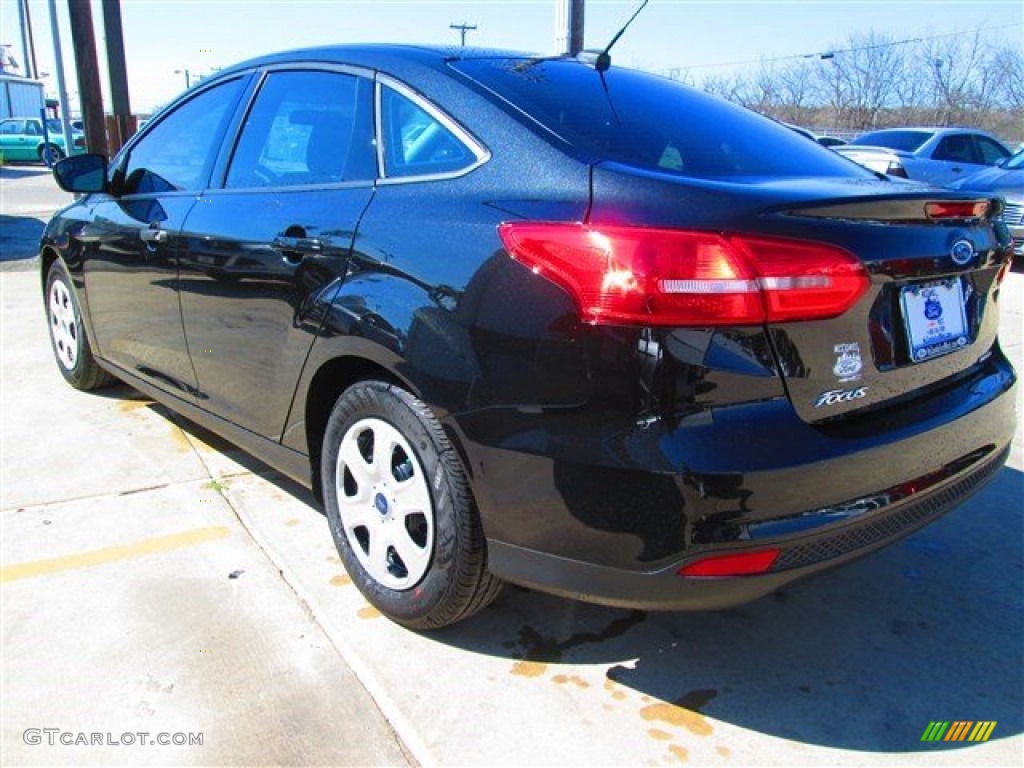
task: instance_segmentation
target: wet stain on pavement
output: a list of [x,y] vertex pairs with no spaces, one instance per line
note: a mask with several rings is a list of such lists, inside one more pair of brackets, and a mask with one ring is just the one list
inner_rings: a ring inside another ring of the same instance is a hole
[[639,713],[642,718],[650,722],[657,721],[666,723],[675,726],[685,728],[695,735],[704,736],[710,735],[713,729],[701,714],[683,708],[671,703],[662,702],[643,707]]
[[119,401],[117,405],[118,410],[124,413],[128,413],[153,405],[154,401],[146,399],[130,399]]
[[364,619],[376,619],[380,618],[382,614],[377,609],[372,606],[367,605],[359,609],[357,612],[358,617]]
[[568,683],[572,683],[577,687],[582,689],[589,688],[589,684],[579,676],[574,675],[557,674],[552,679],[553,682],[559,685],[564,685]]
[[548,665],[545,663],[526,660],[522,661],[518,661],[514,663],[511,672],[513,675],[530,678],[541,677],[546,671]]
[[617,701],[623,701],[626,697],[626,693],[618,688],[618,684],[611,678],[605,680],[604,687],[605,690],[611,693],[613,699]]
[[729,758],[731,755],[731,751],[726,747],[720,745],[716,747],[716,751],[721,757],[725,758]]
[[656,740],[663,741],[671,740],[672,736],[670,733],[656,728],[652,728],[647,731],[649,737]]
[[187,453],[191,452],[195,449],[184,431],[175,425],[172,425],[171,432],[171,438],[178,452],[183,453]]
[[687,763],[689,760],[689,755],[686,749],[676,744],[669,745],[669,752],[675,756],[680,763]]
[[576,633],[564,640],[558,641],[543,635],[528,625],[520,628],[518,644],[524,651],[523,658],[528,661],[551,663],[560,662],[567,651],[586,644],[599,643],[622,636],[635,626],[645,621],[647,614],[643,611],[635,610],[626,615],[613,620],[601,631]]
[[286,521],[285,525],[289,527],[294,527],[300,525],[300,520],[296,518],[293,518]]
[[329,582],[331,586],[339,587],[346,586],[352,583],[350,577],[346,574],[338,574],[331,578]]

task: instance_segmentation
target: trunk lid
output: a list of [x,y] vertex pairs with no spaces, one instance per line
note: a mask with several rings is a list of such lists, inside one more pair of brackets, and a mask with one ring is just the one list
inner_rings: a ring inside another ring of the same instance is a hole
[[978,197],[976,210],[961,196],[928,190],[885,199],[803,204],[772,216],[784,219],[813,239],[824,238],[849,250],[864,263],[871,277],[871,288],[852,309],[835,319],[778,324],[768,329],[792,404],[805,421],[826,421],[869,406],[893,405],[928,388],[940,386],[990,355],[998,329],[997,277],[1009,258],[1008,244],[993,222],[1001,203]]
[[[998,326],[998,274],[1009,265],[1010,241],[1006,228],[996,220],[1002,204],[998,199],[892,180],[850,179],[775,179],[728,181],[686,179],[605,163],[595,166],[591,222],[643,222],[645,226],[662,226],[787,238],[837,245],[865,264],[871,286],[852,308],[832,319],[769,323],[765,328],[791,403],[803,421],[824,422],[866,409],[894,406],[950,381],[992,353]],[[949,205],[966,205],[967,214]]]

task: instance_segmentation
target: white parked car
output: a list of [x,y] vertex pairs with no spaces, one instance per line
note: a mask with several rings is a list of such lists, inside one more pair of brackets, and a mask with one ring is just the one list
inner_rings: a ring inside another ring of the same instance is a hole
[[1007,159],[1012,154],[1003,144],[990,135],[980,131],[957,128],[934,128],[914,127],[879,130],[861,135],[846,145],[835,147],[835,151],[864,166],[881,173],[943,186]]

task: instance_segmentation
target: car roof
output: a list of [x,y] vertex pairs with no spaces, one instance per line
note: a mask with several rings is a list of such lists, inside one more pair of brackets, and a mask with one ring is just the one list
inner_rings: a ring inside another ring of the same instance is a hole
[[407,44],[385,44],[368,43],[313,47],[287,50],[250,59],[224,69],[218,75],[227,74],[256,67],[299,61],[316,61],[330,63],[361,65],[371,65],[382,60],[424,65],[436,69],[453,60],[496,58],[534,58],[543,55],[518,51],[485,48],[452,46],[431,46]]
[[976,128],[952,126],[904,126],[881,129],[874,129],[864,133],[884,133],[910,131],[926,132],[936,134],[959,133],[967,132],[989,136],[987,132]]

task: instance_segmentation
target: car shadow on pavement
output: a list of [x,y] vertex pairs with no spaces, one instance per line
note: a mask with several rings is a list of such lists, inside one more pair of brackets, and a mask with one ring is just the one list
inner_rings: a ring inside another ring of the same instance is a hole
[[32,259],[37,253],[41,236],[44,229],[44,224],[40,219],[30,216],[15,216],[0,214],[0,262],[8,262]]
[[11,165],[9,160],[0,166],[0,180],[14,180],[24,178],[40,176],[51,172],[51,169],[43,165],[36,164],[32,165]]
[[[556,685],[570,666],[604,669],[605,689],[596,693],[622,704],[623,692],[633,690],[639,718],[645,707],[673,704],[665,715],[702,737],[714,729],[705,717],[769,735],[811,745],[869,752],[906,752],[971,747],[971,743],[921,743],[921,736],[931,721],[997,721],[991,741],[1024,733],[1021,671],[1024,667],[1024,522],[1020,513],[1024,474],[1007,466],[973,499],[912,536],[858,561],[789,586],[754,603],[726,611],[698,613],[657,613],[595,606],[511,586],[479,616],[425,636],[450,647],[509,661],[509,672],[538,685]],[[319,512],[312,493],[226,441],[123,385],[95,393],[148,407],[199,440]]]
[[533,662],[539,685],[544,683],[543,664],[608,664],[607,680],[644,696],[747,729],[803,743],[851,750],[897,752],[966,747],[969,743],[921,744],[921,738],[930,721],[998,721],[991,740],[1015,736],[1024,730],[1021,699],[1024,656],[1021,502],[1024,474],[1007,467],[973,500],[911,537],[845,567],[793,585],[745,607],[710,613],[651,613],[595,607],[512,587],[480,617],[431,635],[434,639],[474,652]]

